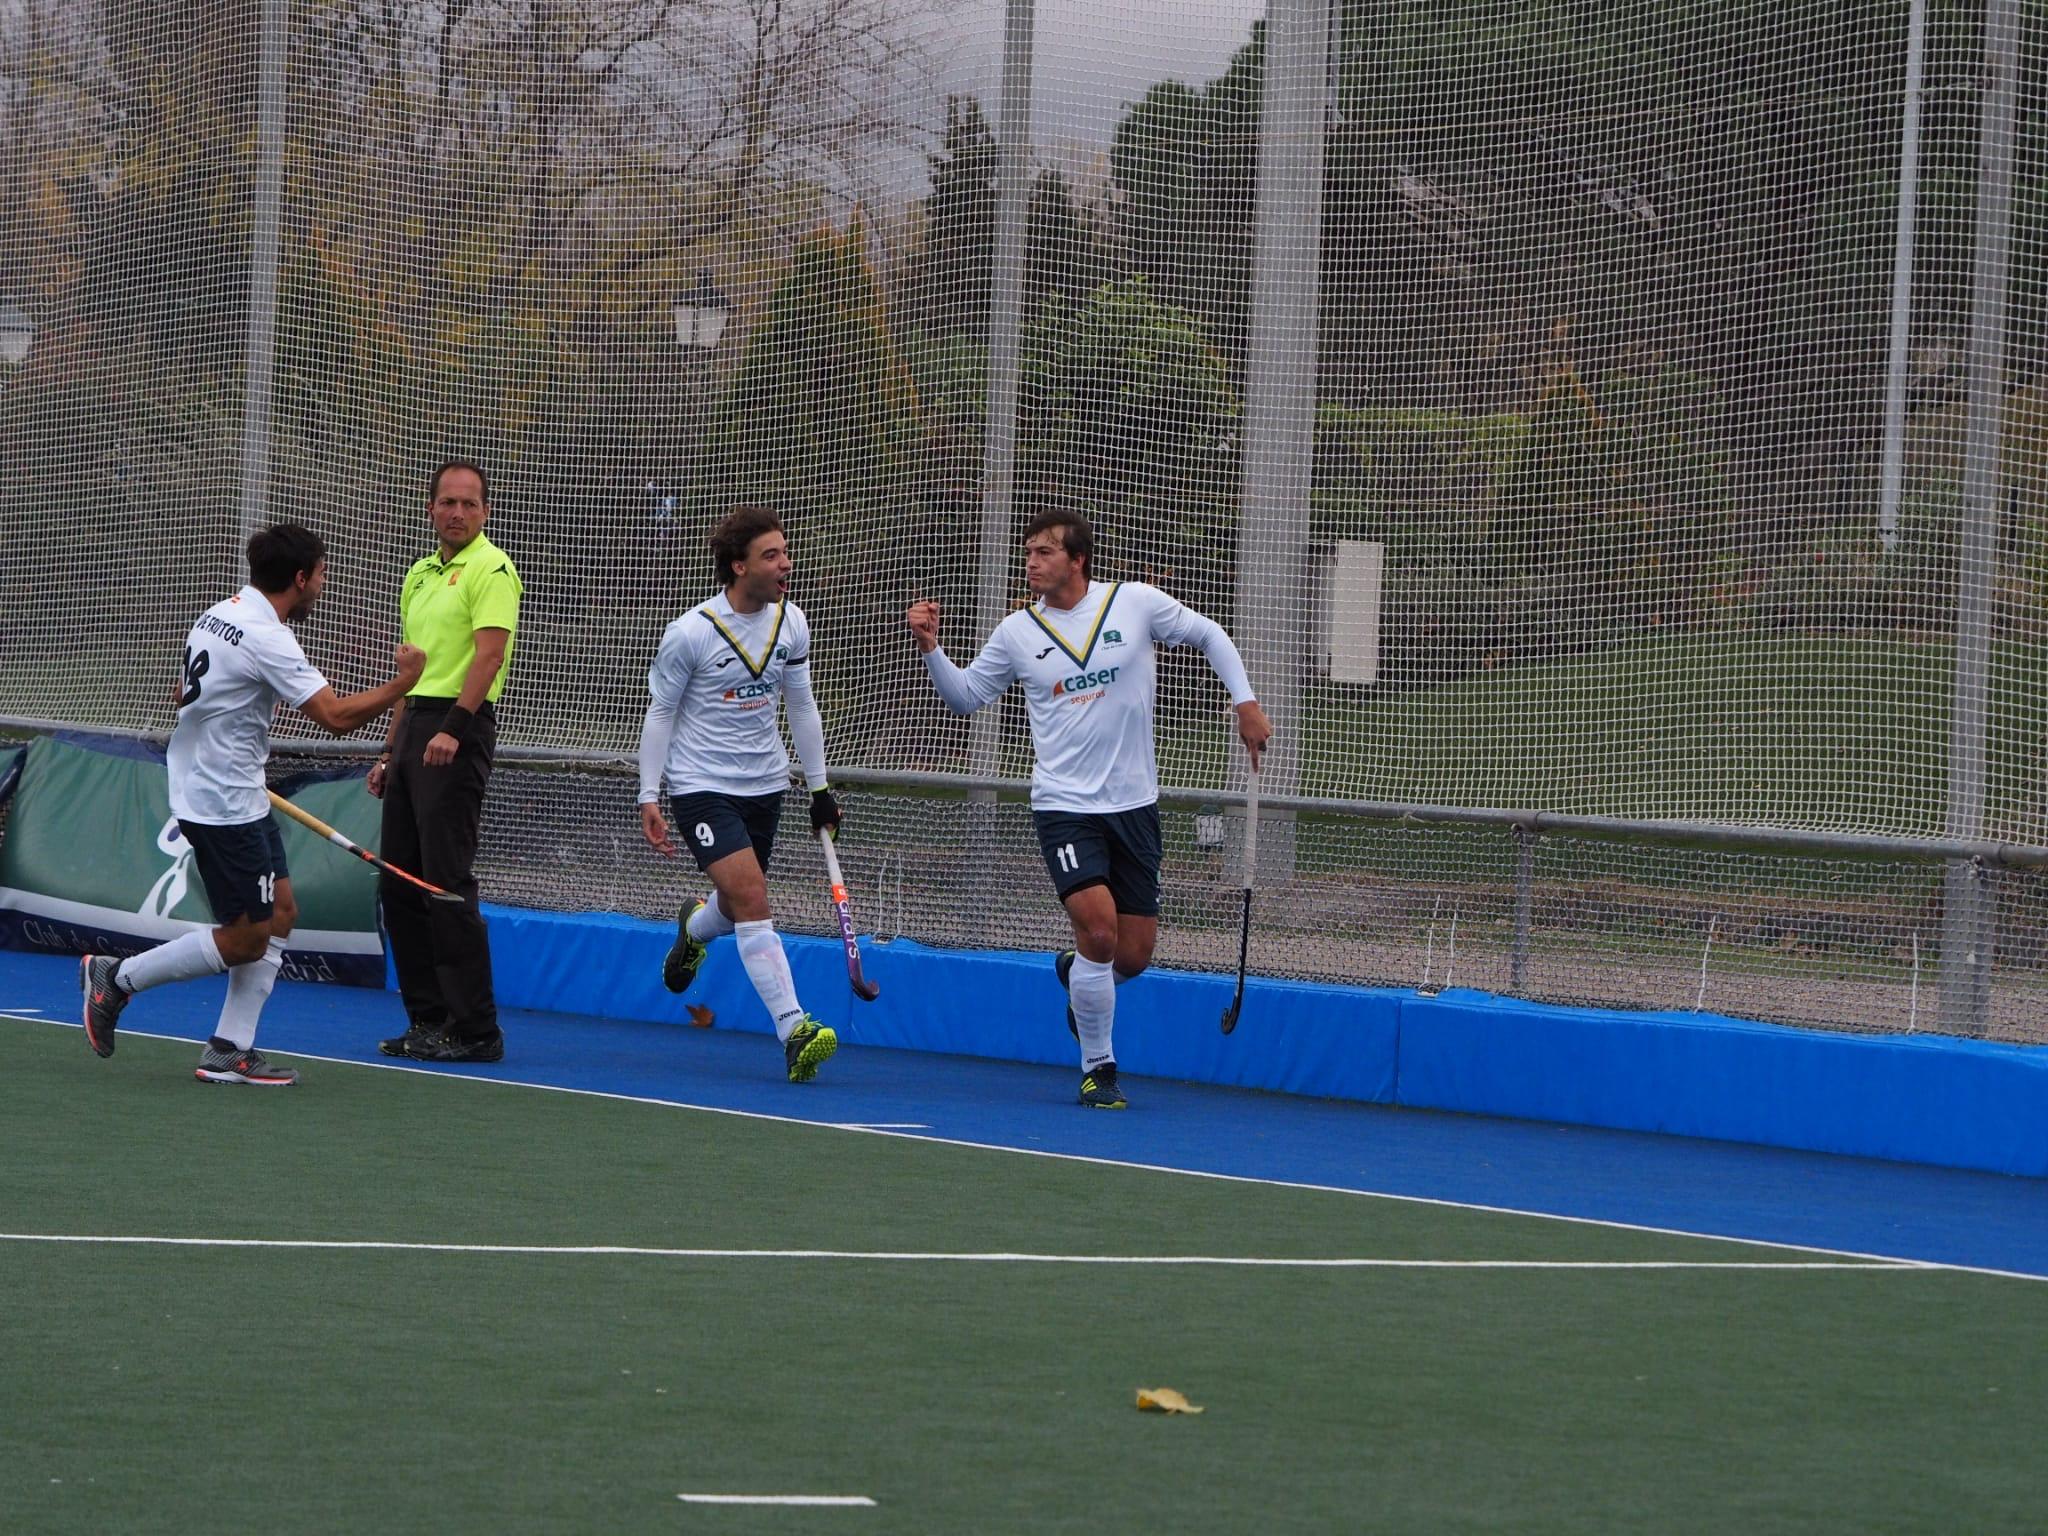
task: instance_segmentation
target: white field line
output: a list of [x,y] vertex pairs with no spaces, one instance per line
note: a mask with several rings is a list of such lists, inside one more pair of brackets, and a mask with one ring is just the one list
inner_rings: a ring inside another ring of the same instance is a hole
[[743,1494],[699,1494],[683,1493],[676,1496],[684,1503],[712,1505],[767,1505],[821,1507],[876,1507],[873,1498],[860,1495],[775,1495]]
[[831,1122],[832,1128],[844,1130],[894,1131],[919,1130],[927,1130],[931,1128],[928,1123],[910,1122]]
[[389,1251],[501,1256],[620,1257],[697,1260],[837,1261],[907,1263],[1030,1264],[1092,1266],[1220,1267],[1287,1269],[1557,1270],[1620,1271],[1649,1270],[1856,1270],[1918,1272],[1938,1270],[1940,1266],[1915,1262],[1807,1261],[1596,1261],[1355,1257],[1319,1258],[1206,1255],[1103,1255],[1011,1252],[890,1251],[880,1250],[675,1248],[615,1245],[468,1244],[371,1240],[314,1240],[138,1235],[0,1233],[0,1242],[59,1244],[338,1251]]
[[[894,1130],[858,1128],[848,1124],[653,1097],[446,1071],[398,1060],[370,1061],[293,1051],[276,1053],[299,1060],[421,1075],[443,1081],[496,1085],[860,1135],[872,1135],[930,1144],[1236,1184],[1300,1190],[1604,1229],[1870,1262],[2048,1283],[2048,1276],[1990,1267],[1918,1260],[1889,1255],[1458,1200],[1326,1184],[1234,1174]],[[122,1029],[121,1034],[188,1045],[202,1043],[193,1037]],[[53,1024],[82,1031],[81,1021],[20,1018],[19,1022]]]

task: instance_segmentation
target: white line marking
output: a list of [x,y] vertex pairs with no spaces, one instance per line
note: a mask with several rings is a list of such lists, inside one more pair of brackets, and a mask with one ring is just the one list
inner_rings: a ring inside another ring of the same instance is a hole
[[[40,1015],[42,1010],[38,1009],[8,1005],[0,1007],[0,1016]],[[48,1022],[39,1018],[28,1021],[43,1022]]]
[[904,1122],[834,1122],[833,1128],[845,1130],[869,1130],[874,1131],[899,1130],[927,1130],[931,1128],[928,1123]]
[[876,1507],[874,1499],[865,1496],[809,1495],[683,1494],[678,1495],[679,1500],[687,1503],[721,1505],[768,1505],[830,1507]]
[[1601,1261],[1391,1258],[1381,1257],[1323,1258],[1205,1255],[1097,1255],[1017,1252],[885,1251],[876,1250],[671,1248],[618,1245],[467,1244],[372,1240],[327,1240],[24,1233],[0,1233],[0,1242],[298,1250],[401,1251],[479,1255],[637,1257],[677,1259],[810,1260],[909,1263],[1032,1264],[1098,1266],[1225,1267],[1296,1269],[1568,1270],[1830,1270],[1935,1271],[1941,1266],[1921,1262],[1769,1261]]
[[[420,1075],[438,1080],[503,1086],[788,1125],[905,1140],[928,1146],[944,1146],[1254,1186],[1302,1190],[1435,1208],[1520,1217],[1533,1220],[1798,1253],[1809,1253],[2047,1284],[2048,1275],[1723,1234],[1393,1192],[1159,1165],[1046,1149],[871,1129],[857,1130],[832,1122],[660,1098],[447,1071],[395,1060],[372,1061],[281,1050],[275,1054],[311,1061]],[[194,1037],[123,1029],[122,1035],[188,1044],[201,1043]],[[60,1019],[19,1019],[82,1030],[82,1022]]]

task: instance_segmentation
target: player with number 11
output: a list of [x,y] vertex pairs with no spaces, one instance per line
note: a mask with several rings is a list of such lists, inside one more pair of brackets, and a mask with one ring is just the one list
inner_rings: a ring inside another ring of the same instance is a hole
[[905,615],[937,691],[953,712],[969,715],[995,701],[1014,681],[1023,684],[1036,759],[1030,803],[1048,871],[1072,922],[1076,945],[1055,960],[1070,1000],[1068,1023],[1082,1049],[1081,1105],[1124,1109],[1112,1046],[1115,988],[1145,971],[1156,946],[1162,849],[1153,720],[1157,648],[1190,645],[1202,650],[1235,706],[1237,730],[1254,768],[1272,732],[1236,647],[1223,628],[1150,584],[1093,580],[1093,531],[1079,514],[1052,510],[1033,519],[1024,530],[1025,577],[1036,601],[1005,618],[967,669],[954,664],[939,645],[939,608],[931,600],[914,603]]

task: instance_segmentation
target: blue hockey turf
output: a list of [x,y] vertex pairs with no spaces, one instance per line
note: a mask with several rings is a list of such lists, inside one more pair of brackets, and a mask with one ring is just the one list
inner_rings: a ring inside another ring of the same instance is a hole
[[[385,992],[284,982],[267,1008],[260,1043],[267,1052],[666,1102],[695,1109],[777,1117],[1052,1155],[1101,1159],[1194,1173],[1289,1183],[2048,1276],[2048,1182],[1695,1140],[1434,1113],[1126,1077],[1133,1107],[1123,1114],[1084,1111],[1074,1103],[1075,1071],[845,1044],[813,1085],[785,1083],[780,1049],[769,1035],[522,1011],[506,1013],[507,1059],[491,1066],[425,1067],[379,1056],[375,1042],[405,1024],[396,996]],[[0,952],[0,1012],[76,1026],[80,1005],[75,959]],[[135,1000],[121,1022],[125,1030],[199,1040],[209,1034],[226,982],[218,980],[162,988]],[[313,1063],[298,1091],[316,1094],[323,1074],[356,1068]],[[118,1053],[105,1070],[127,1069]]]

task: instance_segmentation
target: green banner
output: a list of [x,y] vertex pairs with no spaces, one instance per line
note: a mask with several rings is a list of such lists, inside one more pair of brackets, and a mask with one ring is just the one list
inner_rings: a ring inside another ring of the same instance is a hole
[[[31,743],[0,846],[0,946],[67,953],[130,953],[192,928],[212,926],[213,918],[190,848],[169,809],[167,771],[162,761],[41,738]],[[382,986],[385,966],[376,921],[375,871],[292,822],[279,817],[299,920],[288,950],[286,976]],[[374,848],[379,834],[379,808],[358,777],[306,785],[290,798],[356,841]]]

